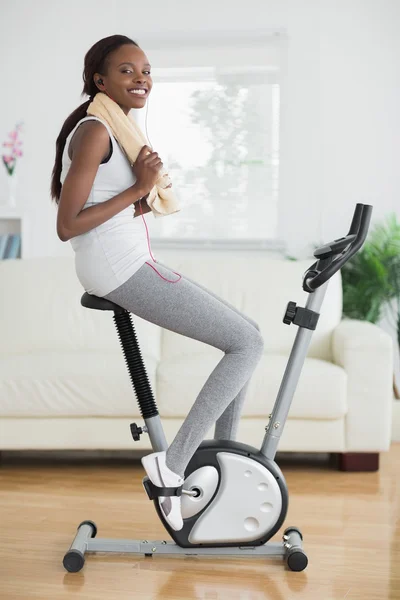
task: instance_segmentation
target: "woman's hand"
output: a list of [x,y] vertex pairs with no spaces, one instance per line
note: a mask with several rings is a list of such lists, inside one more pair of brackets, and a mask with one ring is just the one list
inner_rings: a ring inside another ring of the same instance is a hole
[[[148,194],[154,186],[160,176],[160,172],[163,168],[163,164],[157,152],[152,152],[148,145],[144,145],[141,149],[132,169],[136,177],[136,183],[139,188],[143,190],[145,194]],[[172,185],[171,183],[168,187],[169,189]]]

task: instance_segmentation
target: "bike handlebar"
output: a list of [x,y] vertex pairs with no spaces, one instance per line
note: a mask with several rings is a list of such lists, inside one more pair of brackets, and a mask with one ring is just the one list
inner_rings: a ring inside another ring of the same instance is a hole
[[[371,218],[373,206],[364,204],[358,203],[354,212],[349,232],[344,238],[340,238],[317,249],[313,255],[320,259],[311,266],[304,275],[303,286],[304,291],[313,292],[331,278],[360,248],[363,244],[367,236]],[[324,268],[320,271],[318,268],[320,261],[333,256],[332,261]],[[340,254],[336,253],[341,250]]]

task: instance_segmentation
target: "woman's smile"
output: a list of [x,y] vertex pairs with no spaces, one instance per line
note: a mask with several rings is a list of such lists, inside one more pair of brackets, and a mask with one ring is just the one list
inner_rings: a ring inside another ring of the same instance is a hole
[[143,98],[147,97],[149,91],[147,88],[136,86],[138,87],[135,87],[128,89],[128,93],[131,95],[137,96]]

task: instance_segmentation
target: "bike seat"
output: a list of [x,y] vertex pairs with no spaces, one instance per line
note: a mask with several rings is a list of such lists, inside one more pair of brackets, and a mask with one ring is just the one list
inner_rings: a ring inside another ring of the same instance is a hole
[[109,310],[113,311],[117,313],[128,312],[124,308],[104,298],[95,296],[85,292],[81,298],[81,305],[87,308],[98,310]]

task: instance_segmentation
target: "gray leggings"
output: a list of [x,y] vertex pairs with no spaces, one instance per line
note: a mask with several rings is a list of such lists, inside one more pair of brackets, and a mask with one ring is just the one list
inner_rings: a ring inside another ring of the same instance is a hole
[[[264,344],[258,325],[227,302],[182,274],[182,278],[176,284],[163,280],[146,262],[126,282],[104,297],[121,306],[132,313],[163,328],[205,343],[221,350],[225,353],[206,381],[178,432],[166,452],[166,464],[174,472],[183,477],[186,466],[212,425],[216,422],[214,439],[235,439],[241,412],[250,379],[262,355]],[[178,277],[171,268],[158,262],[154,266],[168,280],[176,281]]]

